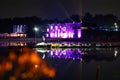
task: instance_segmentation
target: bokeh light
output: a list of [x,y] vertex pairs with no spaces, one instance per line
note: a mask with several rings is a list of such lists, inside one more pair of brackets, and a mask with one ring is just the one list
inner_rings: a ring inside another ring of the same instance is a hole
[[7,57],[2,59],[1,61],[0,59],[0,79],[3,79],[4,80],[4,78],[7,79],[4,77],[8,77],[8,80],[27,80],[25,79],[29,80],[33,80],[40,79],[43,77],[50,78],[54,78],[55,74],[55,69],[41,58],[36,51],[31,49],[27,47],[22,47],[21,49],[15,48],[14,48],[9,52]]

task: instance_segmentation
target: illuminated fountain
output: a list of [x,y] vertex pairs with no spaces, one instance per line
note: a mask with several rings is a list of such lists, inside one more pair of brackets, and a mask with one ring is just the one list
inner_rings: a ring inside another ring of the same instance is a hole
[[63,24],[48,24],[47,32],[46,37],[51,38],[81,38],[81,23],[65,23]]

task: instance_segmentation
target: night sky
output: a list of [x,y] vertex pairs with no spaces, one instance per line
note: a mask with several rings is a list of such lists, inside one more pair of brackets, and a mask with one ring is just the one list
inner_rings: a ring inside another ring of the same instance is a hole
[[55,18],[64,19],[72,15],[73,14],[77,14],[82,15],[80,14],[84,15],[84,13],[89,12],[93,14],[93,15],[98,14],[109,14],[107,13],[113,14],[119,17],[120,19],[120,0],[0,0],[0,18],[4,18],[21,17],[29,17],[33,16],[42,17],[44,19],[51,19]]
[[113,14],[119,17],[120,19],[120,0],[84,0],[82,1],[83,3],[83,12],[86,13],[84,12],[89,12],[93,14]]

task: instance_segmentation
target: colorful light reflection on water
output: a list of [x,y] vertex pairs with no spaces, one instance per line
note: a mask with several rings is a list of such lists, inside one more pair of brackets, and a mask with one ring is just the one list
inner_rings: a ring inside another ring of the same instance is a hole
[[[11,50],[10,51],[7,55],[0,57],[0,80],[40,80],[43,76],[52,77],[52,79],[52,80],[83,80],[83,79],[88,80],[93,80],[93,78],[94,77],[95,78],[97,74],[95,74],[95,72],[98,73],[99,70],[104,70],[103,71],[102,75],[106,76],[106,71],[108,75],[107,78],[111,78],[108,80],[115,80],[117,79],[112,79],[110,76],[114,74],[115,72],[118,76],[119,74],[119,62],[118,64],[120,53],[120,49],[118,48],[67,48],[51,49],[39,48],[35,50],[27,48],[28,47],[20,48],[19,46],[19,48]],[[43,80],[51,80],[51,79],[42,79]],[[53,65],[55,68],[55,69],[52,67]],[[86,72],[81,72],[81,71],[85,71]],[[36,50],[38,51],[40,52],[36,52]],[[51,64],[52,66],[48,65]],[[93,77],[92,78],[90,77],[93,76]],[[108,71],[105,70],[107,69]],[[100,69],[99,68],[100,65]],[[97,71],[96,69],[97,67]],[[119,80],[118,78],[117,80]],[[112,67],[109,67],[110,66]]]
[[64,49],[60,49],[56,50],[58,49],[52,49],[54,50],[50,50],[50,54],[47,54],[51,57],[61,58],[74,59],[81,59],[81,50],[79,49],[74,49],[76,50],[70,49],[66,49],[62,50]]
[[38,53],[42,54],[40,53],[44,53],[43,56],[44,54],[43,58],[47,57],[45,56],[53,58],[66,59],[80,60],[81,61],[82,60],[87,61],[91,61],[92,59],[97,60],[109,60],[107,61],[112,60],[113,60],[117,58],[118,55],[119,57],[119,53],[120,51],[118,49],[114,48],[62,48],[47,50],[39,48],[37,48],[35,49],[39,52]]
[[10,41],[12,42],[0,42],[0,46],[2,47],[13,46],[27,46],[27,43],[25,42],[16,42]]

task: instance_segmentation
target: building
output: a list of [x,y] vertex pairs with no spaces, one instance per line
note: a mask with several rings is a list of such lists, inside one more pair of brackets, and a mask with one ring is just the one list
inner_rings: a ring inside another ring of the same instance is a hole
[[14,25],[13,28],[13,33],[25,33],[26,31],[26,25]]
[[26,25],[13,25],[13,33],[10,33],[10,37],[26,37],[28,35],[24,32],[26,32]]
[[46,37],[49,38],[81,38],[81,33],[82,29],[81,31],[81,25],[83,24],[79,23],[61,23],[63,24],[57,23],[59,24],[48,24],[47,32]]

